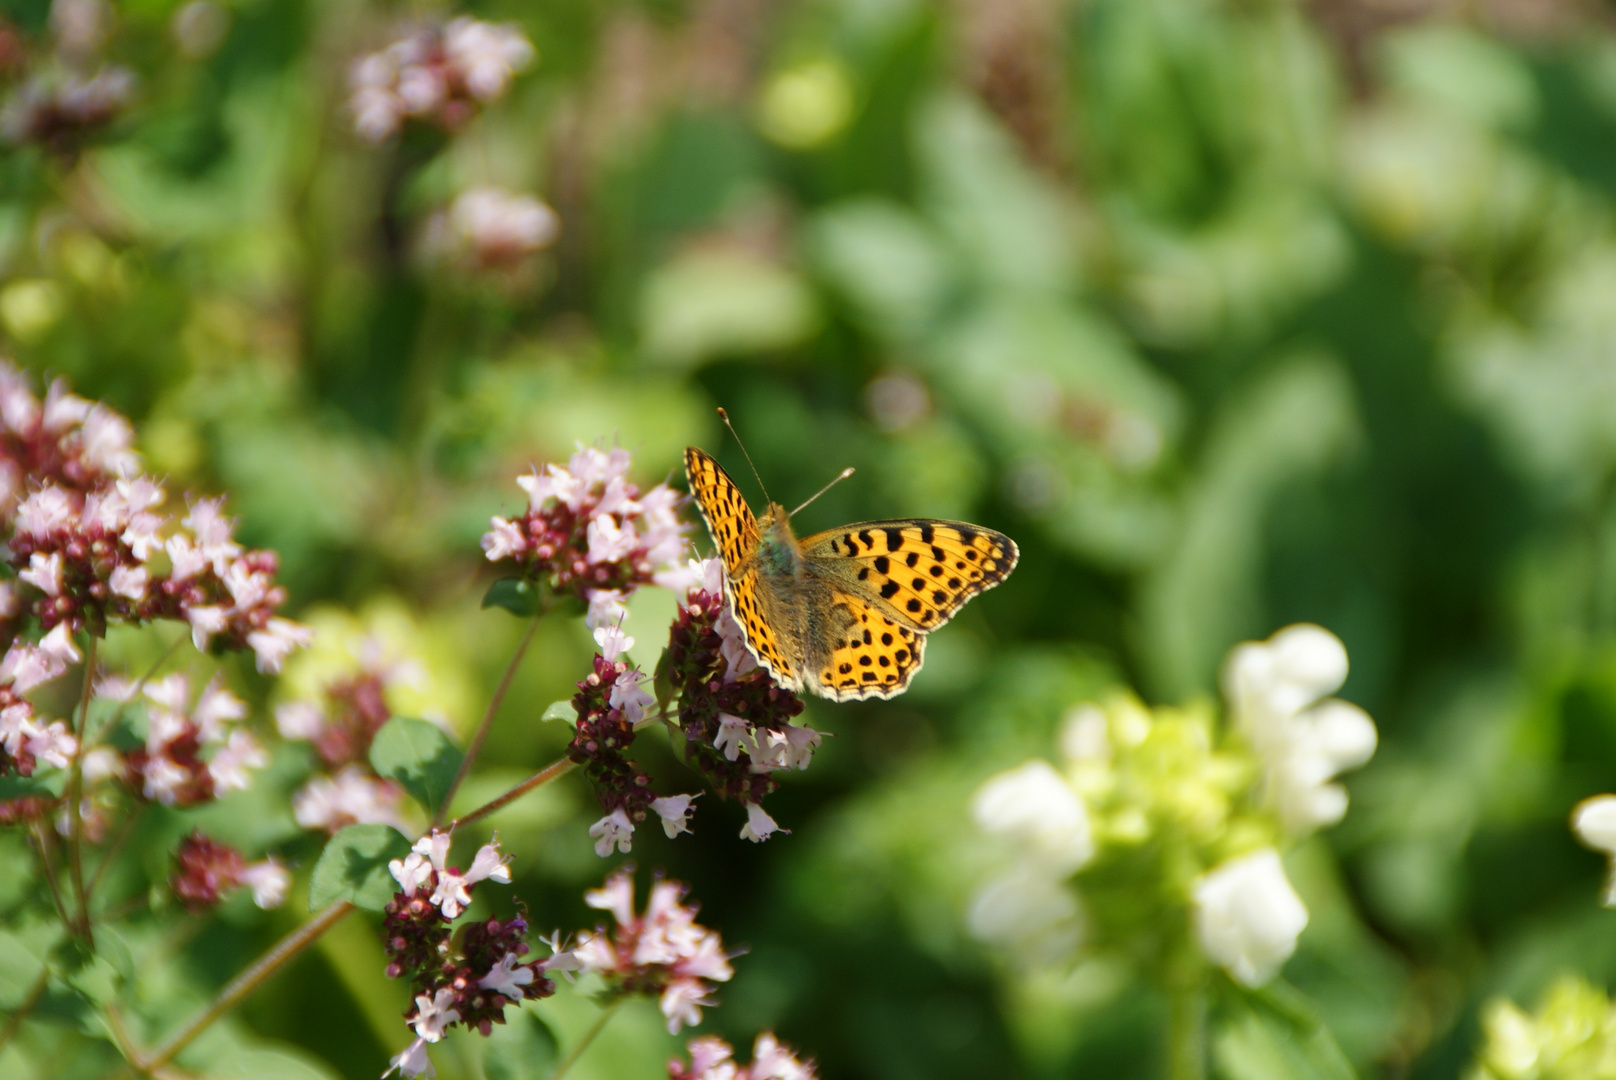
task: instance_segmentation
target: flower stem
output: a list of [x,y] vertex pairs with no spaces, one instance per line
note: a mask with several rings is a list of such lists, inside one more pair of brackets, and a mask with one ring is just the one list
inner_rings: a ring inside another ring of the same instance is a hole
[[89,894],[85,886],[82,865],[83,822],[81,809],[83,781],[82,763],[88,726],[88,711],[93,685],[99,639],[92,634],[88,641],[80,702],[75,722],[75,747],[71,761],[67,789],[69,824],[68,851],[69,870],[78,909],[76,924],[69,928],[93,949],[94,940],[89,909]]
[[348,901],[339,901],[330,905],[284,938],[222,989],[215,999],[147,1057],[134,1063],[139,1071],[149,1073],[168,1062],[206,1029],[288,962],[354,909]]
[[589,1047],[621,1005],[624,999],[620,998],[604,1008],[595,1022],[550,1075],[549,1080],[561,1080]]
[[52,846],[48,824],[34,823],[32,830],[43,873],[64,928],[71,930],[72,924],[56,873],[52,858]]
[[435,828],[442,823],[457,791],[477,757],[523,657],[533,639],[542,611],[530,619],[528,627],[508,665],[480,723],[469,744],[454,778],[435,812],[432,823]]
[[456,819],[453,824],[457,827],[479,820],[492,814],[529,792],[571,770],[577,764],[569,758],[563,757],[545,768],[538,773],[482,806]]
[[1204,979],[1186,979],[1170,986],[1169,1057],[1168,1077],[1172,1080],[1205,1080],[1207,1061],[1206,1012],[1207,1005]]
[[42,968],[28,994],[21,1004],[17,1006],[0,1031],[0,1051],[5,1048],[20,1028],[22,1024],[37,1006],[48,988],[50,973],[48,966]]

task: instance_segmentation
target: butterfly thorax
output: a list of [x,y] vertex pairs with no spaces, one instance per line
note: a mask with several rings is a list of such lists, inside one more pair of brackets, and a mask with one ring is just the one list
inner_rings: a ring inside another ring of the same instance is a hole
[[760,535],[756,555],[756,564],[760,573],[767,577],[776,579],[795,577],[800,564],[800,556],[798,543],[790,527],[784,507],[772,503],[758,523]]

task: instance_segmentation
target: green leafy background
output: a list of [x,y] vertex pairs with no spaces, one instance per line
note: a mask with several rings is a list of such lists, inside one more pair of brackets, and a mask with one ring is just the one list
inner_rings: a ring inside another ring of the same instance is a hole
[[[357,141],[343,108],[347,63],[420,8],[288,0],[229,0],[229,33],[211,57],[185,61],[169,42],[173,0],[122,3],[109,53],[142,75],[136,106],[70,170],[29,149],[0,149],[0,332],[13,359],[131,415],[149,465],[177,491],[227,492],[244,541],[279,550],[292,607],[404,610],[429,665],[460,692],[449,720],[468,735],[518,638],[520,622],[478,603],[492,576],[476,544],[491,515],[519,509],[518,472],[604,436],[632,449],[642,483],[674,476],[686,443],[749,475],[712,408],[728,409],[775,498],[792,505],[848,464],[859,471],[801,515],[804,531],[878,515],[958,516],[1008,531],[1024,553],[1015,575],[934,638],[916,686],[894,702],[810,706],[805,718],[830,734],[809,771],[789,777],[769,807],[792,835],[747,845],[737,808],[702,799],[691,838],[636,837],[635,861],[690,882],[705,921],[748,950],[705,1028],[743,1043],[766,1027],[818,1058],[826,1078],[1160,1076],[1166,1002],[1115,958],[1034,976],[1010,970],[964,935],[961,912],[978,870],[965,801],[984,776],[1042,752],[1069,706],[1121,681],[1161,704],[1211,693],[1227,648],[1304,619],[1340,634],[1354,664],[1344,692],[1378,721],[1381,750],[1349,783],[1351,812],[1287,863],[1313,917],[1281,987],[1213,1002],[1211,1060],[1222,1077],[1456,1077],[1475,1053],[1480,1005],[1498,992],[1528,1003],[1562,971],[1616,980],[1616,918],[1597,905],[1604,867],[1566,828],[1573,804],[1616,785],[1616,46],[1603,11],[1563,0],[1446,5],[1284,0],[871,0],[477,3],[472,13],[521,23],[541,59],[455,140],[417,132],[381,149]],[[24,1034],[0,1058],[5,1076],[95,1077],[116,1064],[90,1007],[120,983],[161,1035],[302,917],[320,846],[293,826],[285,799],[306,765],[286,750],[255,788],[199,815],[153,814],[129,850],[152,874],[190,827],[285,853],[300,875],[288,908],[265,916],[239,898],[210,918],[132,922],[122,960],[99,954],[40,1004],[48,1035]],[[180,1059],[212,1077],[371,1076],[408,1040],[371,915],[351,917]],[[598,812],[574,776],[495,816],[516,883],[482,888],[479,912],[523,896],[535,929],[592,925],[580,895],[605,874],[584,832]],[[485,181],[544,195],[564,230],[525,280],[472,275],[420,260],[409,240],[456,190]],[[559,755],[568,729],[540,718],[586,671],[591,644],[578,619],[545,622],[461,804],[476,805]],[[446,1076],[539,1077],[594,1019],[594,1004],[566,985],[490,1040],[457,1035],[433,1053]],[[21,836],[1,835],[0,1009],[18,1003],[58,940],[17,903],[33,873]],[[573,1076],[654,1077],[677,1046],[644,1002],[626,1008]],[[636,660],[654,665],[673,601],[649,589],[632,605]],[[664,791],[696,789],[661,737],[640,740]],[[6,18],[43,41],[46,5],[4,0]],[[272,687],[244,668],[233,675],[267,728]],[[135,638],[108,646],[132,665],[161,645]],[[441,767],[406,781],[441,794]]]

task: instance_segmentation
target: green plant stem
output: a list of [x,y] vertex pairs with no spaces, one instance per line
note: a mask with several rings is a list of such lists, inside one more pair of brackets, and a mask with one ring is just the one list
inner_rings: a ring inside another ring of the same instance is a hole
[[284,938],[222,989],[213,1001],[146,1057],[132,1056],[132,1062],[139,1071],[149,1073],[168,1062],[214,1022],[355,908],[348,901],[339,901],[329,906]]
[[71,930],[71,921],[51,857],[52,845],[50,841],[49,826],[35,823],[32,830],[43,873],[64,928]]
[[563,775],[572,769],[576,763],[565,757],[551,764],[538,773],[482,806],[454,820],[453,825],[456,827],[479,820],[496,812],[522,796],[544,784]]
[[92,634],[88,641],[80,702],[75,722],[75,747],[71,762],[67,788],[69,824],[68,849],[69,870],[78,910],[75,924],[70,928],[90,946],[95,947],[89,907],[89,894],[85,886],[82,865],[83,825],[81,807],[83,792],[82,764],[88,725],[88,711],[93,685],[99,639]]
[[1168,1076],[1171,1080],[1205,1080],[1207,1057],[1205,979],[1187,978],[1170,987],[1169,1063]]
[[549,1080],[561,1080],[589,1047],[621,1005],[622,999],[620,999],[605,1007],[595,1022],[550,1075]]
[[50,974],[48,966],[42,968],[28,994],[7,1019],[4,1028],[0,1030],[0,1052],[6,1047],[28,1017],[37,1006],[48,988]]
[[477,757],[512,681],[519,665],[533,638],[543,613],[542,609],[530,619],[529,624],[503,675],[482,719],[468,745],[459,767],[433,818],[432,825],[436,827],[442,824],[454,797]]

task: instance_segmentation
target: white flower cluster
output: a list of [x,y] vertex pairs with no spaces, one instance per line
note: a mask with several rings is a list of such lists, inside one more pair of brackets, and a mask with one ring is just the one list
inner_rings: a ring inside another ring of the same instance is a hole
[[[133,431],[126,418],[101,403],[92,403],[71,393],[65,381],[58,380],[49,387],[43,403],[33,395],[30,377],[6,360],[0,363],[0,433],[24,442],[50,441],[58,445],[60,453],[110,477],[128,478],[138,473],[140,461],[132,449]],[[21,464],[8,454],[0,455],[0,509],[8,513],[22,494],[25,478]]]
[[[147,705],[147,732],[144,751],[131,756],[145,798],[170,806],[251,787],[248,771],[268,765],[268,755],[250,733],[233,725],[247,715],[246,704],[213,681],[205,686],[187,712],[191,694],[187,676],[177,673],[147,683],[143,690]],[[102,683],[103,696],[117,698],[128,690],[120,683]],[[204,764],[199,751],[213,747],[212,755]]]
[[791,1049],[782,1043],[771,1033],[765,1032],[756,1038],[751,1062],[743,1066],[734,1060],[734,1049],[729,1043],[713,1035],[691,1040],[688,1047],[690,1061],[688,1067],[677,1061],[669,1063],[669,1080],[818,1080],[813,1063],[800,1061]]
[[1353,704],[1325,697],[1344,684],[1348,667],[1346,651],[1337,637],[1315,625],[1298,624],[1279,631],[1266,642],[1242,644],[1232,651],[1224,669],[1224,691],[1234,723],[1263,763],[1264,797],[1290,834],[1299,836],[1339,821],[1347,810],[1347,794],[1340,785],[1329,782],[1341,772],[1361,766],[1372,757],[1378,740],[1375,725],[1364,711]]
[[27,756],[58,768],[67,768],[79,745],[63,721],[43,721],[25,696],[39,686],[58,677],[65,672],[68,662],[79,657],[67,635],[53,633],[40,647],[15,641],[0,661],[0,746],[13,763]]
[[453,129],[466,121],[476,108],[503,95],[512,77],[532,63],[536,53],[525,35],[513,24],[494,24],[460,16],[442,27],[412,33],[357,61],[350,70],[350,102],[356,133],[370,142],[381,142],[397,133],[406,118],[427,119]]
[[294,819],[301,828],[334,833],[351,824],[386,824],[403,830],[402,796],[398,787],[357,764],[349,764],[333,775],[313,775],[293,796]]
[[[1148,711],[1129,695],[1120,696],[1104,709],[1090,705],[1073,710],[1060,736],[1063,769],[1037,759],[993,777],[978,790],[972,808],[979,827],[995,839],[1005,868],[978,893],[967,916],[973,933],[1033,965],[1064,959],[1079,945],[1084,915],[1072,879],[1096,857],[1098,845],[1134,848],[1159,835],[1170,835],[1200,853],[1206,870],[1185,884],[1157,883],[1187,907],[1195,936],[1206,955],[1242,984],[1255,987],[1271,979],[1292,953],[1309,915],[1286,876],[1277,848],[1256,843],[1265,833],[1295,836],[1341,819],[1347,796],[1331,779],[1368,759],[1375,746],[1375,727],[1360,708],[1321,698],[1344,682],[1347,656],[1338,639],[1315,626],[1293,626],[1264,643],[1245,643],[1231,652],[1225,675],[1231,718],[1257,760],[1264,813],[1246,810],[1250,768],[1240,748],[1220,750],[1206,709]],[[1616,850],[1616,802],[1611,798],[1611,850]]]
[[980,828],[1006,845],[1010,865],[979,892],[967,913],[970,927],[979,938],[1008,949],[1023,962],[1041,965],[1068,955],[1079,946],[1082,933],[1081,913],[1077,896],[1066,880],[1092,859],[1095,849],[1087,808],[1065,778],[1047,762],[1035,759],[990,779],[978,791],[972,802],[972,812]]
[[560,218],[548,204],[532,195],[515,193],[494,186],[477,186],[461,192],[445,211],[435,215],[427,225],[424,243],[429,252],[468,262],[479,268],[516,265],[530,255],[551,245],[560,234]]
[[440,909],[445,918],[455,919],[470,902],[469,886],[486,879],[507,883],[511,881],[507,859],[501,856],[496,842],[490,842],[479,849],[470,868],[463,873],[447,865],[447,857],[451,842],[451,834],[434,829],[429,835],[421,838],[413,845],[411,853],[402,860],[389,860],[389,871],[398,882],[403,893],[413,894],[425,885],[433,885],[428,901]]
[[574,950],[581,970],[638,986],[661,985],[659,1005],[671,1034],[701,1021],[701,1009],[712,1005],[710,983],[728,981],[734,974],[719,935],[695,922],[696,910],[683,904],[683,885],[665,880],[654,883],[643,917],[635,913],[633,879],[627,871],[615,872],[601,889],[586,892],[585,901],[591,907],[611,913],[617,925],[612,935],[602,931],[586,936]]

